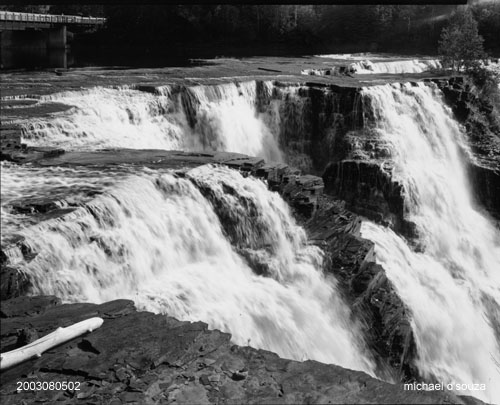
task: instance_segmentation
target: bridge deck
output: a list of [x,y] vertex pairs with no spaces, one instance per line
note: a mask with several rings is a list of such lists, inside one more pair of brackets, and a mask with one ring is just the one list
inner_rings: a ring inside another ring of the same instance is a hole
[[18,29],[21,27],[26,28],[33,27],[48,26],[58,24],[86,25],[91,26],[102,25],[106,22],[106,18],[87,17],[68,15],[59,15],[41,14],[16,12],[0,11],[0,29]]

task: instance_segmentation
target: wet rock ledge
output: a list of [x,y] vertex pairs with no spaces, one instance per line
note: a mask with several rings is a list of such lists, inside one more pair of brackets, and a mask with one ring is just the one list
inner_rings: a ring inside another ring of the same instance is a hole
[[[167,316],[137,311],[132,302],[127,300],[117,300],[100,305],[88,304],[63,304],[55,297],[42,296],[33,298],[21,297],[2,302],[2,318],[1,341],[2,350],[13,349],[23,336],[41,337],[55,329],[94,316],[104,317],[104,325],[95,331],[52,349],[38,359],[29,361],[1,373],[2,404],[49,403],[121,404],[126,403],[149,404],[172,403],[203,404],[270,403],[453,403],[462,404],[481,403],[471,398],[458,397],[446,392],[405,392],[400,384],[394,385],[379,381],[363,373],[312,361],[299,362],[283,359],[270,352],[231,344],[229,334],[210,329],[202,322],[182,322]],[[69,381],[79,383],[80,390],[16,392],[17,381]]]

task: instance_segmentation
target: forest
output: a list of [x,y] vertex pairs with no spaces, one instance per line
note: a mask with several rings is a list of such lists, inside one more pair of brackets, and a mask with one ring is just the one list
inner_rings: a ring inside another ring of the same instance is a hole
[[[219,55],[222,48],[230,56],[239,56],[252,53],[267,54],[279,53],[293,55],[326,52],[383,52],[436,54],[441,31],[454,11],[463,6],[445,5],[210,5],[124,5],[56,5],[52,6],[0,6],[4,10],[105,17],[109,19],[106,28],[98,33],[83,38],[74,45],[96,51],[96,43],[102,52],[147,54],[167,50],[173,55],[194,57],[199,56],[207,57]],[[478,24],[479,33],[484,39],[484,48],[491,56],[500,56],[500,1],[484,1],[469,6]]]

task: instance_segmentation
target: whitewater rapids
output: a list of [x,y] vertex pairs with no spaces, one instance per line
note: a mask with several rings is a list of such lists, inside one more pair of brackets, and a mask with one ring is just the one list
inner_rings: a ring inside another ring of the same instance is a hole
[[357,74],[399,74],[422,73],[442,68],[442,64],[440,60],[427,57],[410,59],[407,57],[400,57],[388,54],[361,53],[359,54],[338,54],[316,55],[318,57],[336,60],[341,60],[351,62],[348,67]]
[[415,86],[408,84],[377,86],[363,89],[363,95],[369,102],[375,116],[373,123],[380,137],[388,147],[394,167],[393,178],[403,184],[408,218],[416,224],[423,253],[418,253],[410,249],[403,239],[390,230],[369,222],[363,224],[362,235],[375,243],[376,261],[382,265],[412,314],[418,354],[417,365],[423,376],[447,383],[486,384],[488,391],[471,391],[467,393],[485,400],[500,403],[500,324],[500,234],[490,219],[475,206],[466,170],[465,156],[468,152],[461,129],[442,100],[441,92],[436,86],[420,84]]

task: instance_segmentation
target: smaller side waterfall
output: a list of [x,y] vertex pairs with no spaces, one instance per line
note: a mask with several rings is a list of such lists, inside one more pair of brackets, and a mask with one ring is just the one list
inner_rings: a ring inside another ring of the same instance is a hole
[[445,382],[469,384],[487,384],[487,392],[470,390],[469,394],[488,400],[500,401],[500,371],[497,364],[500,359],[500,331],[497,323],[500,318],[500,234],[491,221],[474,206],[463,160],[467,148],[460,128],[443,102],[441,93],[436,86],[420,84],[414,86],[407,84],[378,86],[363,89],[363,96],[368,99],[374,121],[374,129],[388,149],[395,179],[403,185],[409,217],[416,225],[423,252],[417,253],[409,249],[403,240],[391,231],[370,223],[363,224],[362,235],[375,243],[376,260],[382,265],[401,296],[412,312],[418,353],[417,365],[423,375]]

